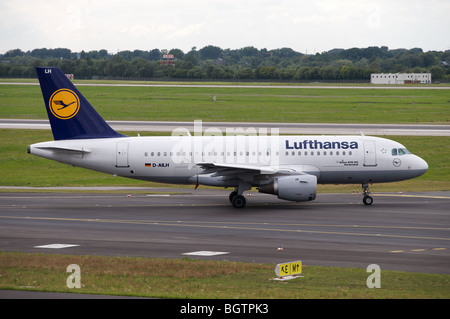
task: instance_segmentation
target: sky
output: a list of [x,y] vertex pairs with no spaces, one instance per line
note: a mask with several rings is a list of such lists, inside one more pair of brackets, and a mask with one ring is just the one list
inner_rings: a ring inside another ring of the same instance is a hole
[[38,48],[68,48],[75,52],[105,49],[112,54],[124,50],[181,49],[186,53],[196,46],[198,50],[210,44],[225,49],[238,49],[249,46],[261,49],[291,48],[298,52],[311,54],[324,52],[336,48],[366,48],[370,46],[386,46],[390,49],[405,48],[422,48],[425,52],[433,50],[441,51],[450,50],[450,20],[448,16],[450,9],[450,0],[317,0],[313,1],[295,0],[159,0],[77,0],[0,0],[0,54],[12,49],[31,50]]

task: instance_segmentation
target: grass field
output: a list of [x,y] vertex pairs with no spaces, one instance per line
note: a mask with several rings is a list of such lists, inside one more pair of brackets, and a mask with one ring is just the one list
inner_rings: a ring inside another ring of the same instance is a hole
[[[124,87],[82,86],[78,89],[91,103],[106,120],[150,120],[191,121],[195,120],[241,122],[289,122],[322,123],[418,123],[448,124],[450,120],[450,90],[372,89],[284,88],[230,88],[220,87],[216,88],[200,87]],[[39,86],[0,85],[0,118],[16,118],[43,119],[47,118]],[[212,96],[216,96],[216,102],[211,102]]]
[[[139,296],[162,298],[180,298],[197,299],[201,298],[224,299],[331,299],[339,298],[356,299],[375,299],[380,298],[403,299],[450,299],[450,275],[420,274],[381,270],[381,289],[368,289],[366,281],[370,274],[365,269],[304,266],[301,278],[283,282],[275,281],[275,265],[265,264],[253,264],[224,261],[210,261],[186,259],[176,260],[165,259],[62,255],[52,254],[32,254],[0,252],[0,289],[10,289],[120,295]],[[81,279],[81,288],[67,288],[66,281],[69,274],[66,270],[69,264],[76,264],[80,267]]]

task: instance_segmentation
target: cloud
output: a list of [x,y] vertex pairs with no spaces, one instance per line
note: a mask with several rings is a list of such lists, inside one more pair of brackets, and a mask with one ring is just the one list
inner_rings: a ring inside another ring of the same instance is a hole
[[450,23],[446,13],[450,8],[449,0],[399,0],[395,1],[379,0],[318,0],[314,1],[288,0],[271,1],[265,0],[230,1],[208,0],[123,1],[115,0],[31,0],[0,1],[0,33],[2,37],[0,44],[0,53],[17,48],[28,50],[45,47],[49,48],[66,47],[74,51],[106,49],[113,52],[119,49],[125,50],[163,48],[179,48],[186,51],[194,46],[215,45],[225,48],[239,48],[245,46],[273,49],[281,47],[289,47],[302,52],[315,49],[319,52],[338,47],[356,47],[375,45],[386,45],[392,48],[401,47],[419,47],[439,50],[450,49],[449,40],[441,36],[439,31],[450,29]]
[[191,24],[179,29],[172,33],[169,37],[173,38],[182,37],[186,37],[195,36],[199,35],[201,30],[205,27],[205,23],[198,23],[196,24]]

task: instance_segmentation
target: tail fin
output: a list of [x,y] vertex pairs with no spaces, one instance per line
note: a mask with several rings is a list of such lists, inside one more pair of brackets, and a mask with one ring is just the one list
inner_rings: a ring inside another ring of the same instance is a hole
[[118,133],[110,127],[76,88],[59,68],[36,68],[52,131],[55,140],[80,139],[123,137],[125,135]]

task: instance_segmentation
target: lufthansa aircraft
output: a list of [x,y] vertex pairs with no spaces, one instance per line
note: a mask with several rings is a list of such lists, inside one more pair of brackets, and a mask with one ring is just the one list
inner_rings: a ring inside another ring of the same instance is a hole
[[410,153],[403,145],[388,139],[364,136],[283,136],[263,134],[244,135],[198,134],[174,134],[162,137],[131,137],[120,134],[110,127],[83,96],[58,68],[36,68],[54,138],[54,141],[33,144],[28,147],[28,153],[71,165],[120,176],[142,180],[178,184],[204,185],[234,188],[228,199],[235,208],[245,208],[246,200],[242,193],[256,186],[260,192],[277,195],[279,199],[298,202],[315,200],[317,184],[363,184],[363,203],[370,206],[374,200],[369,195],[369,184],[406,180],[420,176],[427,171],[428,165],[423,159]]

